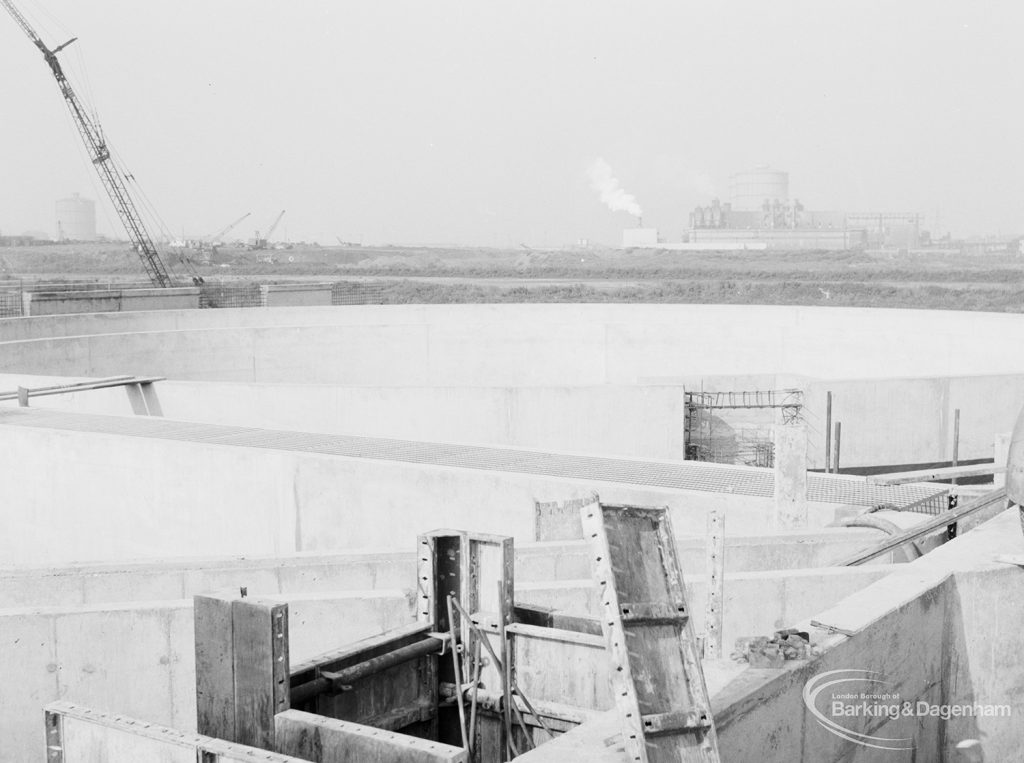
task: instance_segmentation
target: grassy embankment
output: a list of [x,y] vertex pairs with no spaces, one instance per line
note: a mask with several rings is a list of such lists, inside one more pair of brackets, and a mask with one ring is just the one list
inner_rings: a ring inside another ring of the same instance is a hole
[[[523,302],[626,302],[825,305],[1024,312],[1024,258],[1011,254],[901,256],[879,256],[858,252],[779,252],[677,253],[601,250],[541,252],[517,250],[455,249],[448,250],[390,247],[222,252],[214,263],[196,266],[208,280],[355,280],[377,284],[381,301],[392,303]],[[140,279],[139,265],[126,246],[109,244],[0,250],[0,264],[6,276],[45,279]]]

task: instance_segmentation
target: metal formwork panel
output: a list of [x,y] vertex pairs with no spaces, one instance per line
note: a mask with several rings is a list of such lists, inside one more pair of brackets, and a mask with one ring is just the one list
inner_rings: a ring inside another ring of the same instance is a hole
[[612,665],[612,685],[623,730],[623,743],[631,760],[646,763],[710,763],[719,761],[716,737],[707,690],[685,594],[685,588],[667,510],[625,506],[608,506],[595,502],[581,509],[583,528],[593,553],[594,575],[601,594],[601,626]]

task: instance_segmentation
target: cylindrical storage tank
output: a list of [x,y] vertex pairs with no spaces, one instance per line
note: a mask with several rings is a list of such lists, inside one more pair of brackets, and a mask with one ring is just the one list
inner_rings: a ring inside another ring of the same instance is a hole
[[760,166],[752,170],[735,174],[730,177],[730,200],[734,210],[760,210],[766,200],[771,203],[777,200],[785,203],[788,199],[788,173],[765,166]]
[[56,235],[58,240],[85,241],[92,241],[96,239],[96,228],[95,203],[91,200],[82,197],[76,193],[71,197],[63,199],[57,201],[55,206],[56,214]]

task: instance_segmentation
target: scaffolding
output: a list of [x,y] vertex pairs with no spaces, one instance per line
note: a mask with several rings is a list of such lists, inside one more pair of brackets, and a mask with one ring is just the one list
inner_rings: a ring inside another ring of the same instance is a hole
[[[764,467],[774,467],[774,439],[775,411],[779,413],[783,424],[791,424],[801,419],[803,411],[803,391],[796,389],[773,390],[698,392],[686,392],[684,420],[685,458],[689,460]],[[748,411],[748,415],[727,417],[726,411]]]

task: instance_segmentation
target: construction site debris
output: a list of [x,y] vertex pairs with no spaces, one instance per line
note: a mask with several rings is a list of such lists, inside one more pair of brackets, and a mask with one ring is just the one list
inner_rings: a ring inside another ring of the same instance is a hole
[[737,639],[735,649],[731,656],[735,660],[748,662],[753,668],[782,668],[786,660],[795,660],[808,659],[817,653],[816,648],[811,645],[809,632],[792,629],[783,629],[775,632],[771,638],[760,636],[741,637]]

